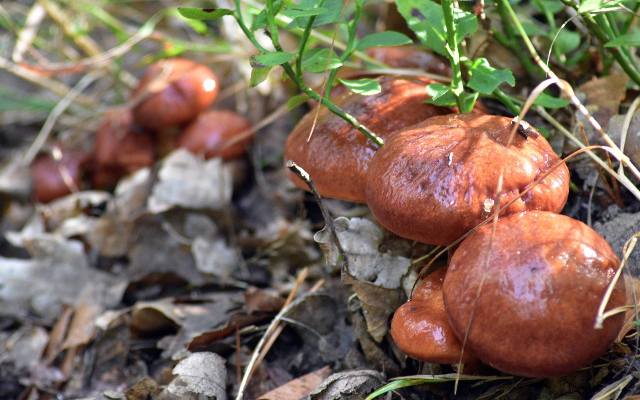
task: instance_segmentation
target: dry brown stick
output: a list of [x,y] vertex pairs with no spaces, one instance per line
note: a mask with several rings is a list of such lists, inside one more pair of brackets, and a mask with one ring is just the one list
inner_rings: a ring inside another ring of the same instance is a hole
[[297,302],[293,302],[293,298],[294,298],[299,286],[298,282],[303,282],[308,273],[308,269],[304,268],[298,275],[296,279],[296,284],[292,290],[293,294],[289,294],[290,301],[289,304],[285,305],[271,322],[267,328],[267,329],[255,348],[253,352],[250,360],[246,368],[240,384],[238,390],[236,397],[236,400],[242,400],[244,397],[244,392],[255,368],[259,356],[269,337],[272,335],[279,325],[280,320],[283,318],[293,305],[297,304]]

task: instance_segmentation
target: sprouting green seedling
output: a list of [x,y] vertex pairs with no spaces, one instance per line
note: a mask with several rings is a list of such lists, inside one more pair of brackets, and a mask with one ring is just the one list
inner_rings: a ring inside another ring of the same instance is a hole
[[[392,31],[375,33],[359,38],[356,32],[363,8],[364,0],[353,1],[352,16],[343,1],[333,0],[302,0],[297,3],[286,1],[267,0],[264,8],[253,16],[249,24],[245,20],[239,0],[236,0],[234,9],[222,9],[179,8],[178,11],[183,17],[200,21],[213,21],[225,16],[233,16],[243,32],[259,53],[251,58],[252,73],[250,83],[254,86],[265,80],[272,68],[281,67],[289,79],[294,82],[302,94],[318,102],[349,123],[364,135],[375,145],[382,146],[383,142],[381,138],[344,111],[330,100],[329,94],[340,68],[352,57],[371,47],[382,46],[397,46],[411,43],[411,39],[401,33]],[[309,40],[315,27],[327,25],[344,28],[347,37],[344,46],[340,49],[329,47],[314,47]],[[341,80],[342,84],[351,91],[363,95],[370,95],[380,92],[379,82],[367,78],[354,80]],[[287,21],[286,29],[298,33],[300,38],[297,51],[285,51],[280,43],[279,34],[283,19]],[[328,73],[325,93],[319,93],[308,86],[303,79],[306,73]],[[256,35],[257,31],[264,31],[270,39],[274,50],[268,49],[257,40]]]
[[[423,45],[437,53],[446,57],[450,62],[452,73],[452,78],[449,85],[435,83],[428,86],[428,93],[431,98],[429,102],[434,105],[451,107],[456,105],[461,112],[470,112],[473,108],[480,95],[490,95],[504,83],[515,86],[515,78],[510,70],[493,68],[485,58],[470,59],[462,53],[461,43],[466,38],[476,32],[478,23],[475,15],[460,8],[451,0],[442,0],[440,5],[430,0],[397,0],[396,3],[400,12]],[[463,77],[463,67],[466,71],[466,77]]]
[[509,380],[514,378],[510,376],[478,376],[450,373],[452,374],[430,375],[419,375],[402,377],[394,379],[390,382],[379,388],[367,396],[366,400],[373,400],[387,393],[403,388],[433,383],[439,383],[459,381],[471,381],[488,382],[500,380]]

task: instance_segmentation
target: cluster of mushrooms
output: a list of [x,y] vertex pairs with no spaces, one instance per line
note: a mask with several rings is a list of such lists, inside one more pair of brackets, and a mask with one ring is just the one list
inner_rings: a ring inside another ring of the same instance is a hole
[[252,126],[248,120],[234,112],[223,110],[207,110],[219,93],[219,78],[206,66],[181,57],[159,61],[149,66],[131,95],[130,106],[119,107],[106,113],[96,131],[93,149],[89,151],[76,150],[60,144],[53,146],[53,151],[40,154],[33,162],[31,168],[35,200],[46,203],[75,191],[88,187],[96,189],[111,189],[124,176],[150,165],[176,147],[181,147],[206,158],[219,157],[228,160],[243,156],[252,136],[246,134]]
[[[569,170],[537,130],[507,117],[487,114],[480,106],[469,115],[425,103],[427,79],[385,76],[378,78],[383,91],[367,97],[339,90],[332,100],[386,141],[377,151],[354,127],[324,109],[310,111],[297,125],[288,138],[284,155],[307,171],[321,196],[367,204],[378,223],[401,237],[433,245],[449,246],[471,231],[455,248],[448,265],[418,280],[410,300],[396,311],[391,323],[391,335],[396,345],[410,357],[429,362],[470,366],[484,364],[504,372],[529,377],[546,377],[563,375],[584,367],[605,353],[622,328],[624,316],[619,314],[606,319],[601,329],[594,329],[598,308],[621,262],[607,242],[586,224],[559,214],[568,198]],[[626,304],[625,284],[621,278],[615,286],[608,303],[609,310]],[[483,223],[498,209],[500,217],[496,223]],[[291,173],[294,184],[306,190],[307,185]]]

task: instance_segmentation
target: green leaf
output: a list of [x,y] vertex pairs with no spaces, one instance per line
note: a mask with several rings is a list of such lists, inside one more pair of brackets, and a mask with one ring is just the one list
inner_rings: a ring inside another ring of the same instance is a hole
[[569,100],[552,96],[543,92],[538,96],[534,102],[534,104],[542,106],[542,107],[554,109],[566,107],[570,103]]
[[577,32],[570,31],[563,28],[558,34],[555,44],[558,48],[558,50],[561,54],[565,54],[570,52],[576,49],[580,45],[581,37]]
[[365,400],[373,400],[384,394],[406,387],[421,385],[432,383],[440,383],[460,380],[461,381],[481,381],[488,382],[502,380],[510,380],[514,378],[510,377],[490,376],[479,376],[451,373],[450,374],[432,375],[419,375],[396,378],[389,383],[379,388],[367,396]]
[[477,100],[479,96],[479,92],[466,93],[466,92],[461,95],[462,101],[462,110],[459,110],[463,113],[468,113],[472,111]]
[[520,18],[521,22],[526,34],[529,36],[546,36],[548,33],[548,29],[537,22],[524,17]]
[[557,0],[539,0],[533,2],[533,5],[542,12],[547,12],[553,15],[559,12],[564,9],[564,5],[561,1]]
[[321,7],[315,8],[301,8],[296,6],[286,8],[282,13],[283,15],[293,19],[304,17],[317,16],[327,13],[329,10],[326,8]]
[[308,96],[303,93],[292,97],[288,100],[286,104],[287,106],[287,110],[290,111],[305,103],[308,99]]
[[430,98],[426,103],[445,107],[451,107],[456,106],[456,97],[449,86],[439,83],[434,83],[427,86],[427,94]]
[[265,29],[267,25],[266,11],[264,10],[263,10],[255,16],[251,24],[251,30],[254,31],[260,29]]
[[578,8],[578,12],[581,13],[587,13],[601,8],[602,6],[603,0],[586,0],[581,2]]
[[[442,55],[446,55],[445,46],[446,40],[444,20],[442,9],[440,5],[430,0],[395,0],[398,10],[414,33],[423,44],[437,53]],[[467,36],[475,32],[477,28],[477,20],[474,15],[465,11],[458,9],[454,9],[454,24],[458,33],[458,40],[461,41]]]
[[364,50],[371,47],[392,46],[397,46],[404,45],[412,43],[411,39],[405,35],[401,33],[393,31],[387,31],[385,32],[381,32],[370,34],[362,38],[358,43],[356,47],[359,50]]
[[254,87],[263,82],[267,77],[272,68],[273,67],[254,67],[251,72],[250,83],[250,87]]
[[458,42],[460,42],[466,37],[470,36],[477,31],[478,26],[477,19],[475,15],[471,13],[458,8],[454,8],[453,12],[454,16],[454,23],[456,30],[458,34]]
[[308,51],[303,55],[302,64],[303,71],[314,73],[319,73],[338,68],[342,66],[342,62],[330,48],[317,48]]
[[340,82],[351,91],[354,93],[364,95],[366,96],[376,94],[381,92],[381,86],[378,80],[374,79],[364,78],[363,79],[349,80],[339,79]]
[[586,13],[605,12],[609,12],[618,10],[617,6],[623,1],[621,0],[586,0],[581,2],[580,6],[578,8],[578,12],[582,14]]
[[467,86],[483,94],[490,94],[500,85],[505,82],[511,86],[515,86],[515,79],[511,71],[507,69],[497,69],[491,66],[486,58],[479,58],[474,60],[469,69],[469,74],[472,76],[468,82]]
[[290,61],[294,58],[294,54],[287,52],[271,52],[269,53],[265,53],[251,57],[251,64],[254,68],[257,67],[270,67],[278,65],[284,64]]
[[[317,16],[313,23],[313,27],[317,27],[335,23],[340,20],[342,10],[345,6],[342,0],[326,0],[322,3],[322,7],[328,11]],[[297,4],[296,8],[302,10],[304,9],[309,10],[316,9],[318,4],[318,0],[302,0]],[[300,17],[294,19],[290,25],[293,27],[304,28],[307,24],[310,17]]]
[[640,31],[636,31],[638,30],[619,36],[605,44],[605,47],[624,47],[628,46],[631,47],[635,47],[640,46]]
[[216,20],[226,15],[233,15],[233,10],[221,8],[214,9],[210,8],[201,8],[183,7],[179,7],[178,12],[184,17],[190,19],[204,21],[209,21]]

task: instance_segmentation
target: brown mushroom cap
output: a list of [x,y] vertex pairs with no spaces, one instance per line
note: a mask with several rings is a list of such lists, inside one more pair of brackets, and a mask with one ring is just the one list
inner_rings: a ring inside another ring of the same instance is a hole
[[[548,143],[541,135],[526,137],[516,133],[508,146],[512,126],[510,118],[475,114],[452,114],[432,118],[393,135],[375,155],[369,165],[367,177],[367,202],[374,215],[383,226],[400,236],[426,243],[440,245],[449,245],[491,214],[501,171],[504,179],[500,199],[501,206],[518,197],[520,192],[560,161]],[[524,195],[503,211],[503,215],[529,210],[561,211],[568,196],[569,173],[566,165],[562,163]]]
[[[502,371],[522,376],[539,377],[563,375],[587,365],[605,352],[620,330],[624,317],[622,313],[606,320],[602,330],[593,329],[598,308],[606,289],[619,265],[619,260],[607,242],[588,226],[569,217],[548,212],[532,211],[509,216],[498,220],[493,236],[491,224],[484,226],[464,240],[453,255],[444,283],[444,302],[452,326],[459,337],[463,337],[472,318],[467,345],[482,361]],[[608,310],[625,304],[625,285],[622,279],[615,288],[608,304]]]
[[75,189],[80,189],[82,185],[82,173],[83,165],[87,160],[87,155],[83,152],[67,150],[62,149],[62,157],[59,161],[54,159],[50,154],[40,154],[33,162],[31,166],[31,174],[35,199],[39,202],[46,203],[69,194]]
[[[441,268],[419,281],[414,291],[412,298],[395,311],[391,324],[391,334],[394,341],[401,350],[412,358],[433,363],[452,364],[459,362],[462,349],[461,344],[451,327],[444,307],[442,287],[446,272],[446,268]],[[474,361],[474,356],[465,348],[463,362],[468,363]]]
[[178,146],[185,148],[195,154],[204,154],[205,158],[220,157],[224,159],[230,159],[240,157],[246,152],[246,148],[252,138],[251,136],[241,139],[234,143],[230,144],[232,140],[236,139],[238,134],[248,131],[251,127],[250,122],[246,119],[238,114],[231,111],[217,110],[212,110],[199,115],[197,119],[188,126],[185,129],[178,139]]
[[207,66],[182,58],[173,58],[159,61],[149,66],[133,93],[133,97],[146,96],[134,109],[134,117],[136,122],[143,127],[154,130],[185,124],[191,121],[214,101],[219,91],[219,81],[217,77]]
[[418,46],[414,45],[406,45],[404,46],[378,47],[373,47],[367,50],[367,54],[371,57],[384,63],[393,68],[402,68],[419,69],[428,72],[446,76],[451,75],[451,69],[448,63],[438,56],[426,51]]
[[[368,163],[376,150],[361,133],[339,117],[322,107],[319,112],[315,109],[304,116],[288,137],[285,149],[285,159],[294,161],[309,173],[320,194],[326,197],[364,203],[365,176]],[[448,113],[449,109],[426,104],[426,86],[430,81],[423,79],[402,78],[386,76],[379,78],[382,89],[380,93],[369,96],[346,93],[333,99],[341,108],[384,139],[388,139],[392,132],[414,124],[432,116]],[[290,173],[290,177],[297,187],[307,189],[306,185],[298,178]],[[310,137],[310,132],[315,121],[315,129]]]
[[130,110],[118,110],[107,114],[98,128],[96,132],[95,142],[96,152],[96,162],[100,165],[121,168],[128,173],[153,164],[155,156],[153,139],[150,134],[134,126],[133,122],[133,118]]

